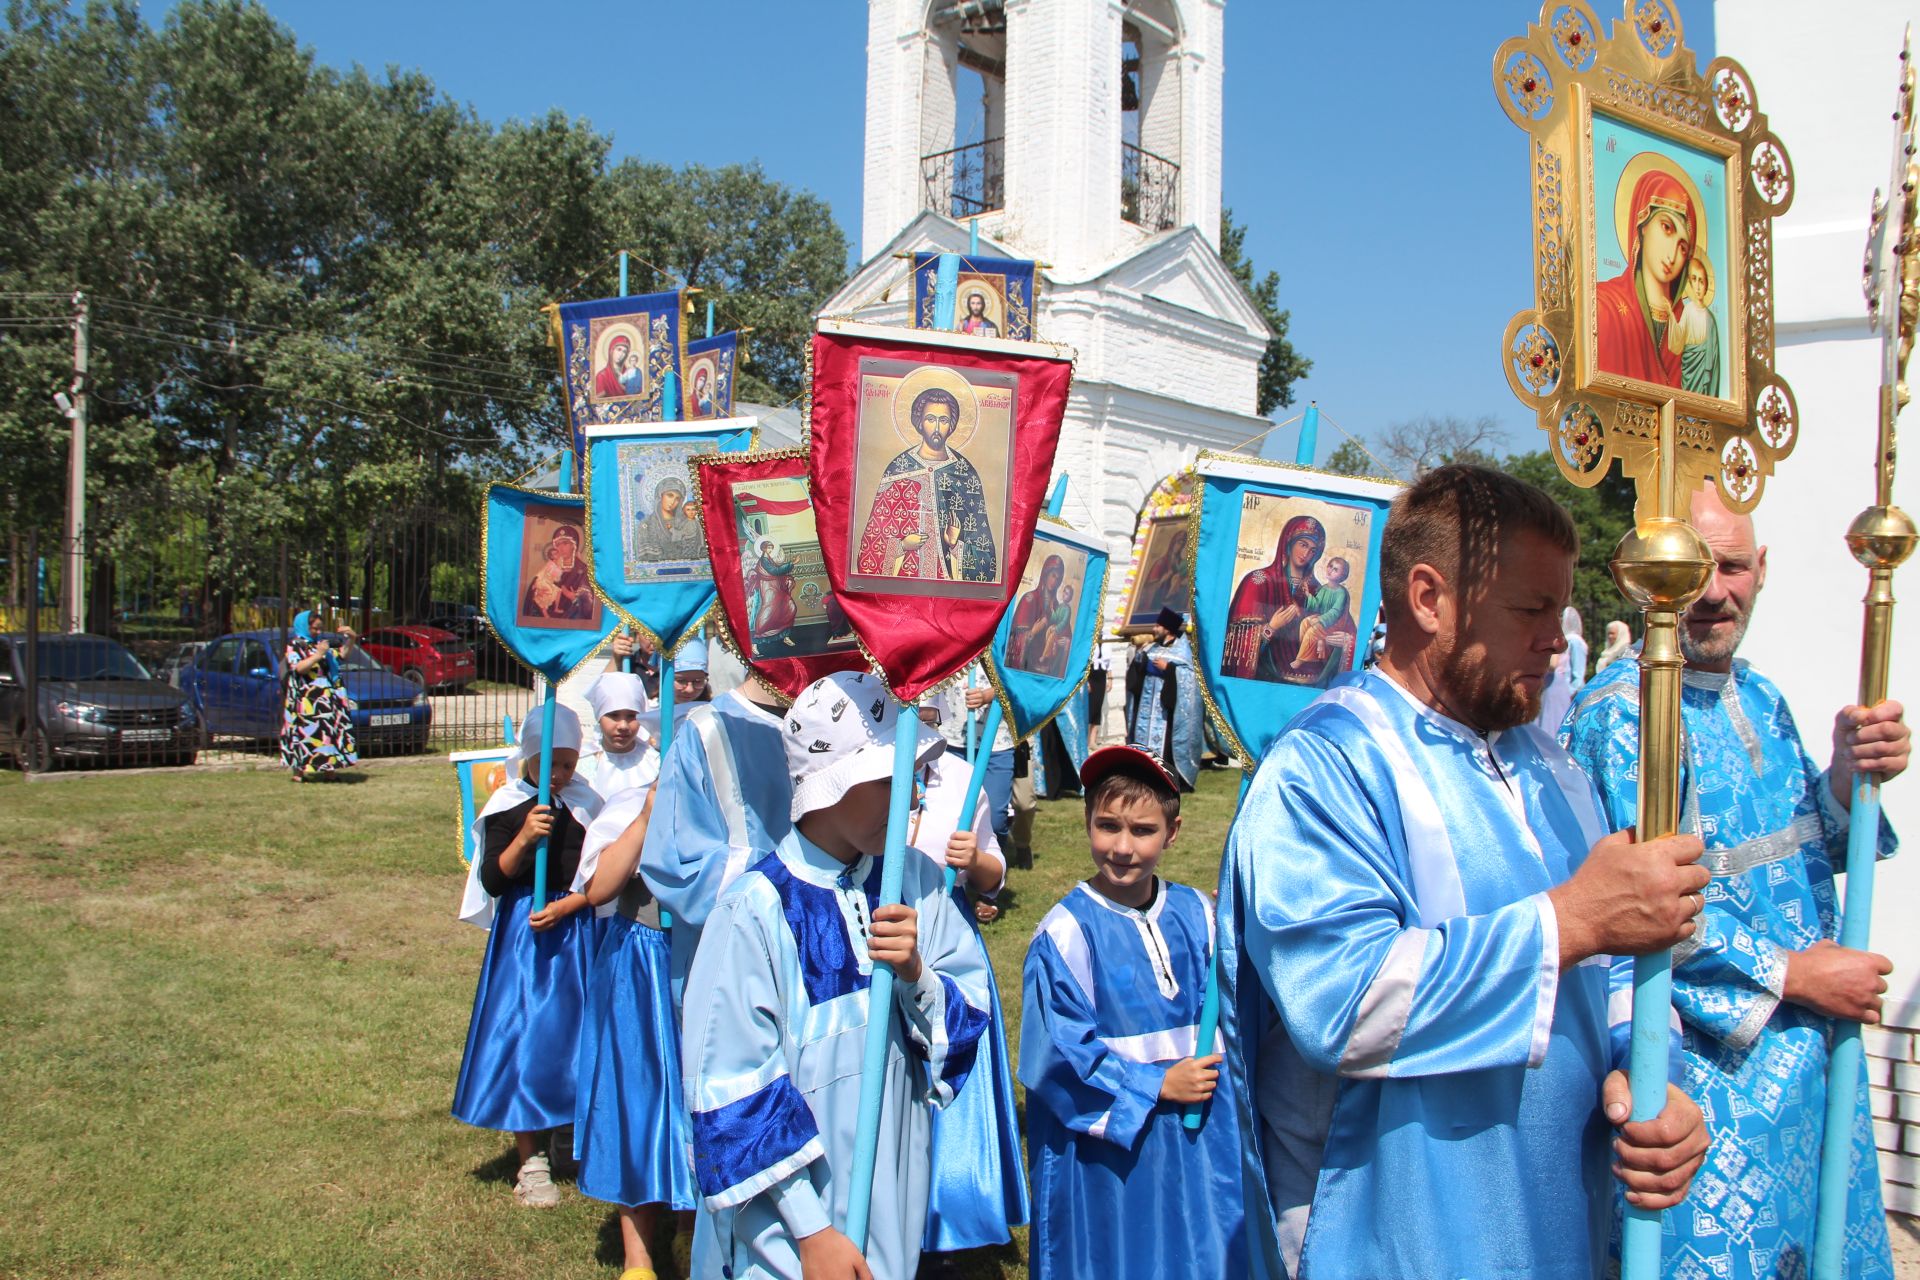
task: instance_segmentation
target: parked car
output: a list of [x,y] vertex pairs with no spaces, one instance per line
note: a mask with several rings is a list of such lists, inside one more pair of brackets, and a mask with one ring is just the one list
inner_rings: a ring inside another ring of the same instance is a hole
[[477,674],[482,678],[531,687],[531,675],[504,648],[482,615],[447,614],[430,617],[426,625],[449,632],[467,642],[475,657]]
[[[212,641],[182,673],[182,686],[209,735],[232,735],[268,744],[278,736],[283,718],[284,649],[280,631],[269,629],[230,634]],[[432,710],[425,691],[415,683],[390,672],[358,645],[340,656],[345,688],[354,703],[353,722],[356,745],[364,752],[394,750],[417,753],[426,750],[432,722]]]
[[384,666],[426,689],[462,689],[476,678],[476,660],[472,646],[453,632],[432,626],[404,625],[373,630],[361,638],[361,645]]
[[180,644],[168,655],[154,671],[154,677],[168,683],[176,688],[180,687],[180,676],[183,669],[190,665],[196,655],[206,647],[207,641],[192,641]]
[[67,759],[87,759],[107,763],[178,766],[194,763],[202,734],[195,711],[180,691],[152,676],[126,648],[105,636],[82,634],[41,635],[35,646],[38,687],[38,716],[29,718],[26,689],[27,638],[18,634],[0,635],[0,741],[17,766],[25,768],[30,759],[50,768]]

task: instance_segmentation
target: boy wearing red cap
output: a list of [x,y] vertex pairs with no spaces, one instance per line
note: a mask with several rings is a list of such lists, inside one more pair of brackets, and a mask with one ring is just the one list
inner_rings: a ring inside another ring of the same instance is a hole
[[[1230,1079],[1219,1071],[1220,1056],[1194,1057],[1200,1010],[1212,958],[1215,910],[1209,897],[1157,876],[1158,863],[1180,830],[1179,785],[1153,756],[1133,746],[1111,746],[1091,754],[1080,772],[1094,873],[1042,918],[1025,963],[1020,1076],[1026,1087],[1033,1218],[1029,1267],[1036,1280],[1088,1277],[1117,1280],[1167,1275],[1239,1276],[1246,1272],[1238,1140]],[[1182,1129],[1187,1104],[1202,1104],[1204,1123],[1196,1134]]]

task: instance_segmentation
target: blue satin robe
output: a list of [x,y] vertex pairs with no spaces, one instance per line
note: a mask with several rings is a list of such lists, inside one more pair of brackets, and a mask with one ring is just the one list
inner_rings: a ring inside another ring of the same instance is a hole
[[736,690],[696,706],[676,723],[673,743],[662,761],[653,810],[639,865],[642,877],[671,919],[672,989],[679,1002],[704,925],[725,887],[763,853],[776,847],[790,830],[791,783],[787,771],[780,714],[757,707]]
[[[1190,639],[1183,634],[1168,645],[1151,645],[1138,656],[1148,663],[1138,700],[1129,707],[1128,740],[1164,762],[1170,761],[1185,789],[1191,790],[1197,781],[1203,741],[1203,713]],[[1174,680],[1175,696],[1171,723],[1163,705],[1165,680]],[[1161,658],[1168,663],[1164,671],[1151,664]]]
[[1195,889],[1159,880],[1156,898],[1144,912],[1114,904],[1082,883],[1044,917],[1026,955],[1020,1076],[1027,1089],[1027,1124],[1034,1210],[1028,1265],[1035,1280],[1157,1280],[1168,1276],[1241,1277],[1247,1265],[1234,1086],[1225,1072],[1198,1134],[1183,1130],[1183,1107],[1158,1100],[1167,1067],[1193,1055],[1212,948],[1213,906]]
[[1531,725],[1485,737],[1423,706],[1383,674],[1347,676],[1290,722],[1261,764],[1229,835],[1222,871],[1220,913],[1225,1044],[1238,1091],[1253,1276],[1281,1278],[1296,1255],[1302,1277],[1585,1279],[1601,1274],[1611,1201],[1607,1123],[1598,1107],[1603,1078],[1613,1064],[1608,1022],[1608,967],[1598,958],[1562,972],[1558,962],[1558,921],[1546,891],[1572,874],[1603,830],[1591,785],[1557,744]]
[[[1682,829],[1702,836],[1711,873],[1700,930],[1674,950],[1673,1000],[1683,1028],[1684,1089],[1701,1107],[1714,1142],[1683,1207],[1667,1216],[1662,1272],[1674,1277],[1802,1276],[1808,1269],[1813,1240],[1824,1116],[1830,1019],[1781,1000],[1788,953],[1836,936],[1834,868],[1844,865],[1850,823],[1811,760],[1778,688],[1737,659],[1733,673],[1685,672],[1683,694]],[[1577,703],[1566,727],[1571,751],[1597,782],[1609,820],[1619,830],[1637,817],[1639,699],[1637,662],[1630,655],[1598,675]],[[1854,1127],[1845,1274],[1851,1278],[1893,1275],[1864,1069]],[[1893,853],[1892,833],[1882,824],[1879,856]]]
[[[872,973],[866,933],[879,888],[880,861],[866,856],[845,867],[794,831],[730,887],[713,913],[686,991],[683,1054],[700,1209],[694,1245],[693,1275],[801,1280],[795,1240],[846,1220]],[[907,850],[902,900],[916,907],[922,972],[917,983],[895,982],[866,1259],[877,1280],[912,1280],[918,1265],[928,1204],[931,1110],[950,1101],[968,1076],[987,1025],[987,971],[982,953],[930,860]]]

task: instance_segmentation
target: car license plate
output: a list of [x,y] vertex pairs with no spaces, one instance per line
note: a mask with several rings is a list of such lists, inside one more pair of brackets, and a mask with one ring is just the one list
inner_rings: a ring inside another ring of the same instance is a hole
[[168,729],[153,729],[122,729],[119,736],[122,742],[155,742],[168,741],[172,736],[172,731]]
[[403,725],[409,722],[411,716],[407,713],[386,713],[370,715],[370,726],[376,728]]

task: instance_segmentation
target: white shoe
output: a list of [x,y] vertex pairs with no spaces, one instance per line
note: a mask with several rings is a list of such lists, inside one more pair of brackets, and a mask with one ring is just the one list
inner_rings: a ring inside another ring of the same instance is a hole
[[533,1155],[520,1166],[514,1190],[515,1202],[523,1207],[544,1208],[557,1206],[560,1200],[560,1193],[552,1178],[550,1161],[546,1155]]

